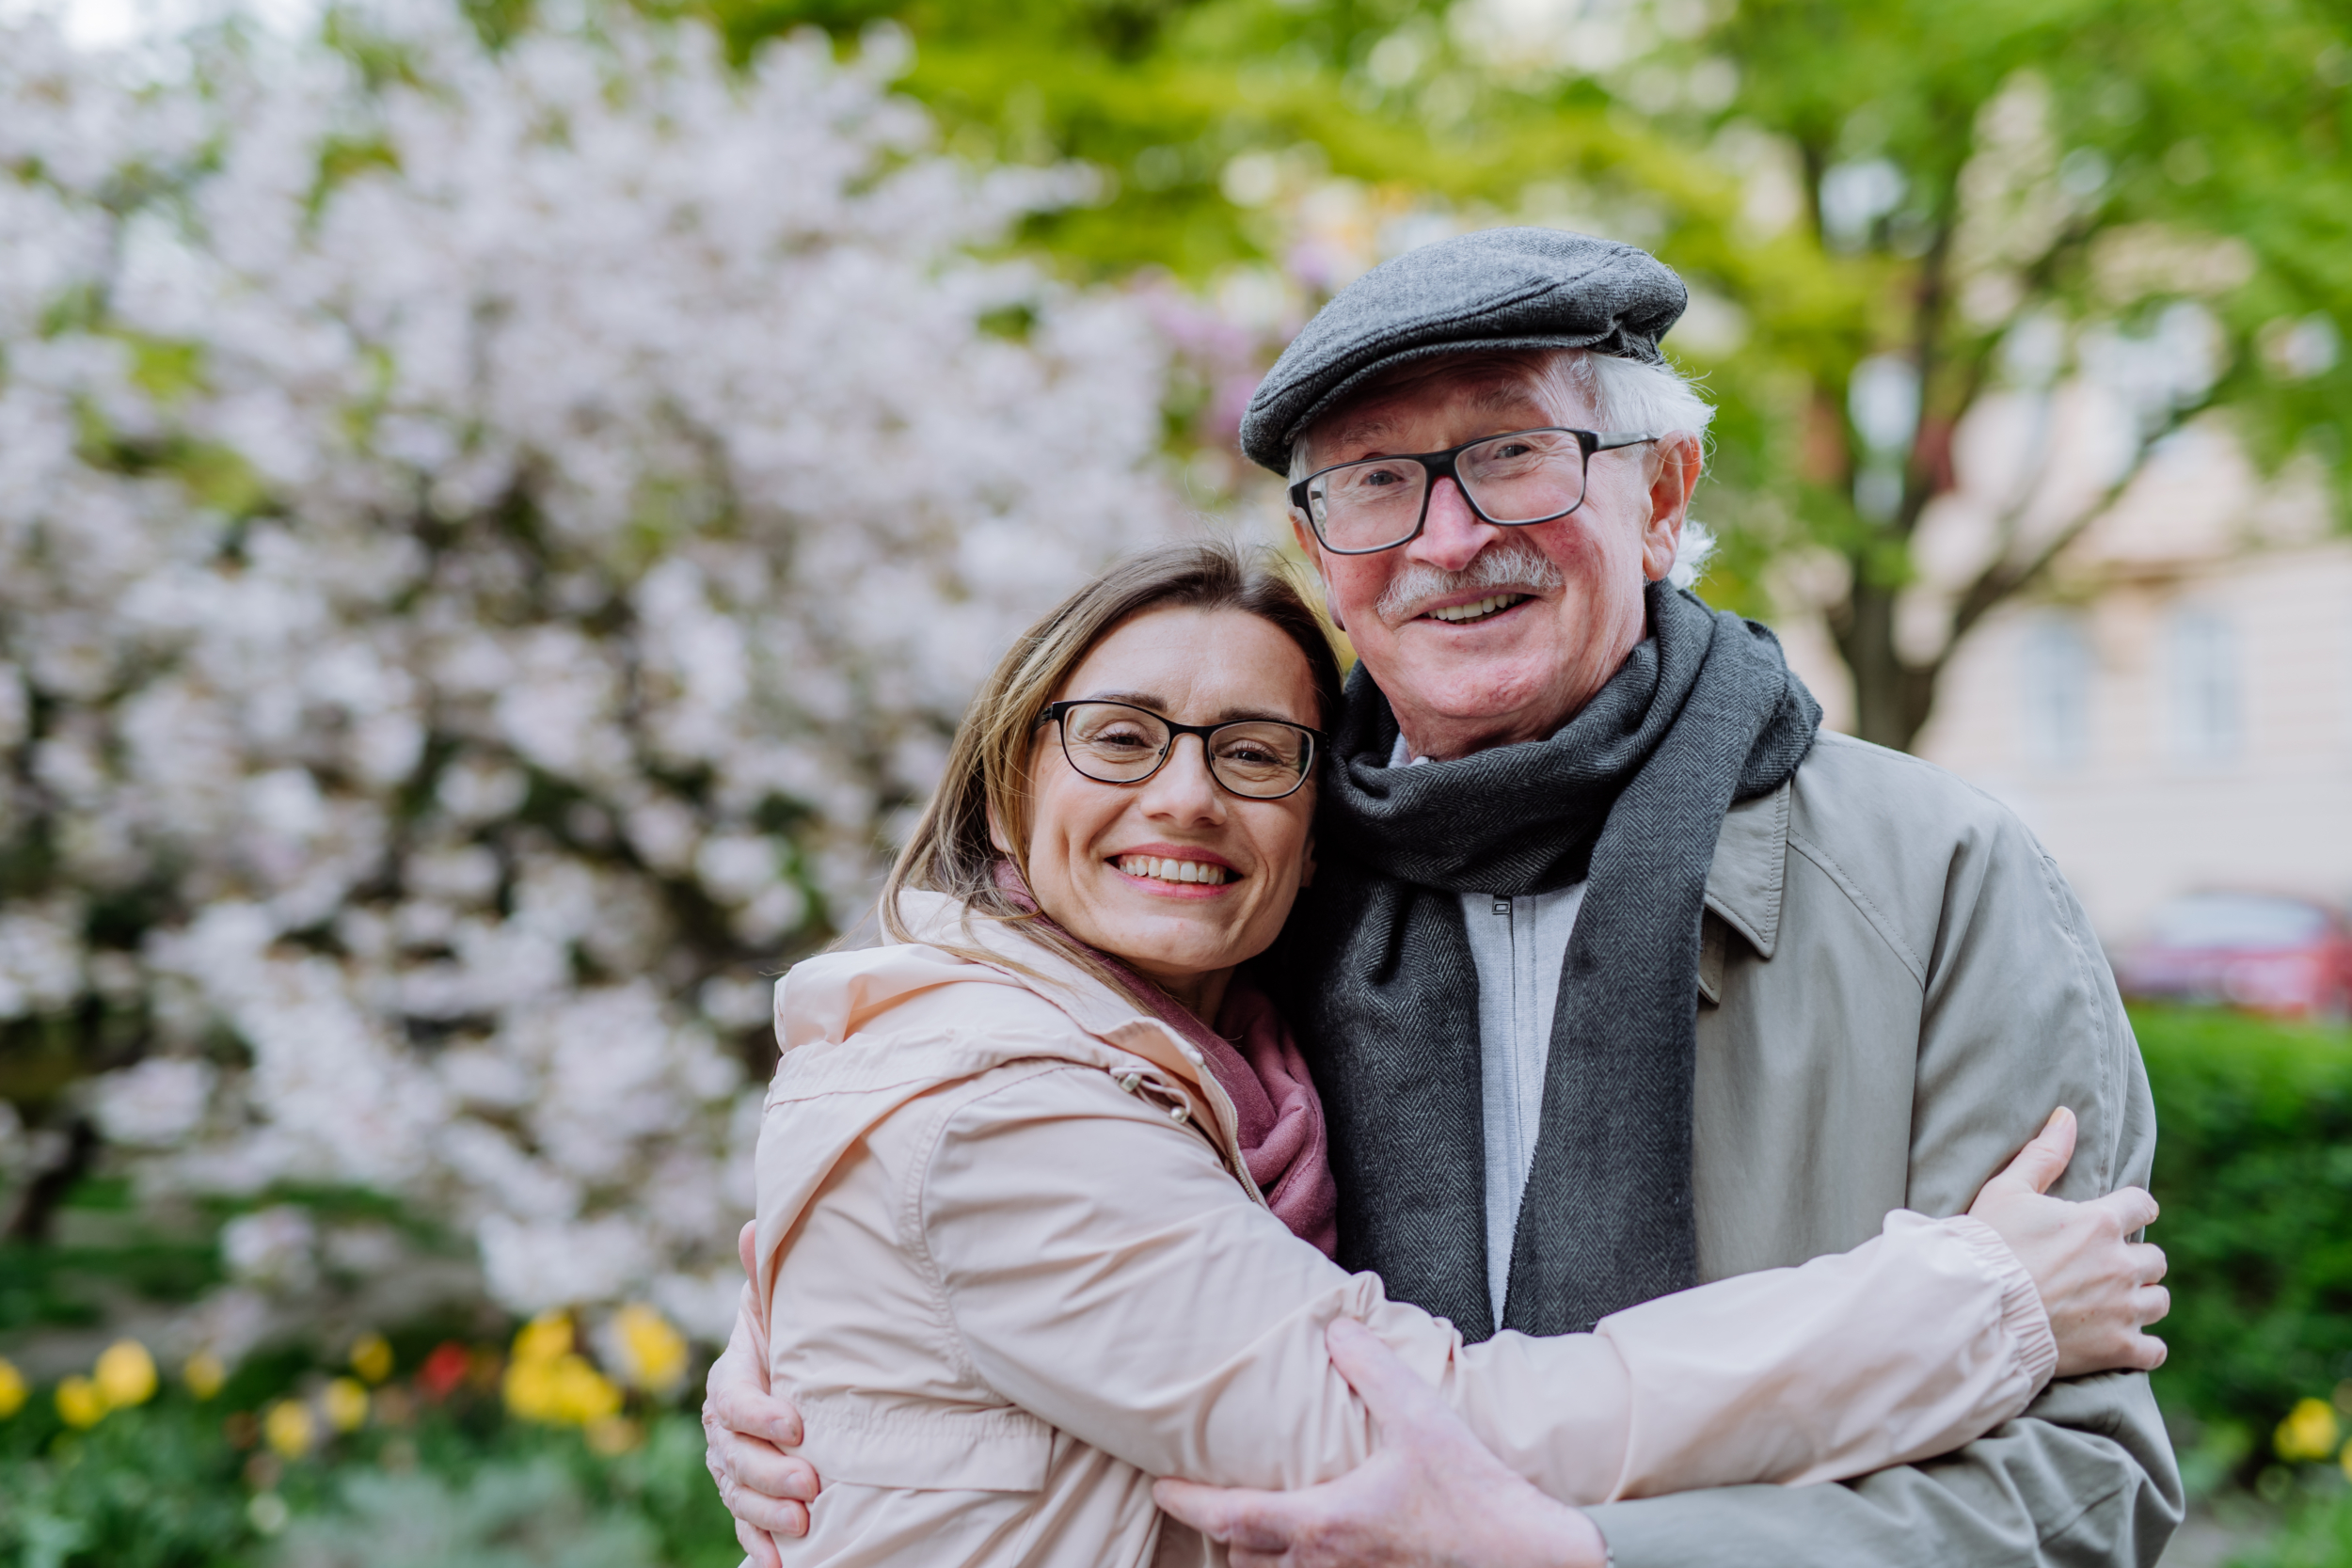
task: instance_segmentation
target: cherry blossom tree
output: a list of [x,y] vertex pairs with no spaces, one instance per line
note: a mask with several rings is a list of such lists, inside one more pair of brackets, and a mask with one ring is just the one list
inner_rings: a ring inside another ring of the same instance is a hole
[[0,25],[0,1021],[16,1060],[70,1060],[48,1079],[12,1080],[0,1147],[21,1229],[38,1227],[40,1169],[89,1155],[128,1165],[155,1200],[218,1193],[246,1209],[223,1238],[237,1285],[202,1322],[230,1349],[270,1330],[272,1304],[334,1288],[364,1314],[421,1278],[415,1229],[351,1216],[318,1193],[367,1191],[471,1248],[457,1275],[514,1311],[648,1298],[697,1331],[724,1329],[775,972],[862,914],[896,829],[932,783],[961,704],[1012,631],[1107,559],[1180,525],[1159,466],[1164,351],[1141,303],[985,256],[1021,216],[1087,194],[1070,169],[974,170],[933,150],[926,116],[891,93],[888,35],[844,65],[821,38],[782,40],[733,71],[708,32],[602,10],[487,47],[453,2],[335,12],[329,40],[293,48],[228,26],[142,60],[72,51],[41,21]]

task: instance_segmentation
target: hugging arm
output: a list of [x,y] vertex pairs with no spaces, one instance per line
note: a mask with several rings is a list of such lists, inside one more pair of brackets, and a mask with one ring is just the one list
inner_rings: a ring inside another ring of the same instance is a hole
[[977,1376],[1009,1402],[1150,1474],[1259,1487],[1303,1487],[1344,1473],[1373,1452],[1373,1418],[1330,1358],[1324,1330],[1337,1317],[1361,1320],[1509,1466],[1556,1498],[1574,1503],[1711,1482],[1822,1479],[1950,1448],[2021,1411],[2058,1358],[2031,1276],[1993,1230],[1976,1220],[1895,1215],[1883,1236],[1848,1254],[1722,1282],[1618,1313],[1593,1333],[1537,1338],[1511,1333],[1470,1348],[1442,1320],[1383,1297],[1376,1276],[1346,1274],[1235,1194],[1232,1178],[1202,1141],[1113,1088],[1099,1071],[1076,1067],[1036,1073],[971,1101],[946,1117],[920,1169],[917,1248],[934,1270],[945,1320]]
[[[1346,1276],[1259,1210],[1234,1201],[1230,1178],[1200,1141],[1114,1095],[1090,1111],[1068,1093],[1090,1075],[1074,1069],[1025,1081],[979,1102],[970,1126],[945,1128],[924,1180],[923,1230],[957,1333],[986,1380],[1025,1409],[1151,1473],[1263,1487],[1305,1486],[1344,1471],[1371,1453],[1370,1414],[1325,1350],[1323,1327],[1336,1318],[1363,1318],[1510,1468],[1558,1498],[1581,1502],[1719,1482],[1825,1479],[1953,1446],[2017,1411],[2063,1353],[2076,1354],[2122,1320],[2095,1292],[2115,1290],[2125,1196],[2077,1208],[2030,1197],[2065,1164],[2072,1122],[2058,1122],[2042,1175],[2018,1183],[2026,1200],[2059,1213],[2030,1244],[2045,1275],[2072,1262],[2090,1323],[2063,1345],[2051,1342],[2032,1279],[1990,1228],[1899,1215],[1883,1237],[1851,1253],[1720,1283],[1617,1314],[1594,1334],[1538,1340],[1512,1333],[1467,1349],[1447,1324],[1383,1299],[1372,1275]],[[1559,1520],[1533,1495],[1482,1511],[1491,1538],[1500,1520]],[[2099,1220],[2108,1248],[2086,1247]],[[743,1514],[744,1476],[728,1499]]]
[[[1563,1548],[1575,1539],[1553,1506],[1485,1448],[1460,1418],[1367,1333],[1343,1319],[1328,1333],[1333,1362],[1365,1398],[1381,1428],[1375,1458],[1336,1481],[1284,1493],[1218,1488],[1168,1479],[1155,1484],[1155,1498],[1169,1514],[1231,1547],[1233,1568],[1371,1568],[1389,1563],[1424,1568],[1514,1568],[1578,1561]],[[2019,1157],[1979,1195],[1970,1212],[1994,1227],[2030,1268],[2053,1318],[2065,1326],[2055,1351],[2060,1369],[2160,1363],[2163,1347],[2139,1330],[2169,1304],[2153,1279],[2163,1271],[2160,1252],[2126,1239],[2154,1209],[2137,1189],[2077,1206],[2040,1196],[2065,1168],[2075,1140],[2073,1116],[2059,1112]],[[1721,1433],[1720,1447],[1650,1477],[1629,1465],[1626,1490],[1704,1480],[1709,1465],[1718,1475],[1760,1468],[1752,1450],[1758,1434],[1735,1429]],[[1867,1427],[1879,1419],[1873,1402],[1910,1384],[1862,1366],[1858,1390],[1807,1381],[1805,1389],[1841,1403],[1848,1418]],[[1703,1323],[1704,1311],[1679,1326],[1654,1312],[1673,1303],[1694,1307],[1708,1291],[1651,1304],[1649,1331],[1663,1334],[1669,1355]],[[1602,1326],[1620,1326],[1645,1312],[1639,1308]],[[1592,1514],[1572,1521],[1591,1529]],[[1837,1261],[1851,1274],[1852,1257]]]

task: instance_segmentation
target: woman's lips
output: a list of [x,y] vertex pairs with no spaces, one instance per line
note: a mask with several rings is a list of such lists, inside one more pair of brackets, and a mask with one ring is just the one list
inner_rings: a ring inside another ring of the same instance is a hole
[[1199,858],[1199,854],[1167,854],[1135,850],[1109,857],[1107,863],[1125,879],[1159,894],[1200,897],[1215,895],[1241,880],[1240,873],[1219,860]]

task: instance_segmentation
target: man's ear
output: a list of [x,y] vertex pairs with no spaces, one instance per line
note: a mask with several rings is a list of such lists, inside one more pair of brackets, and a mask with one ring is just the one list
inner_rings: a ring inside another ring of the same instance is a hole
[[1668,576],[1677,556],[1691,500],[1703,467],[1702,450],[1696,436],[1679,433],[1659,442],[1657,466],[1649,489],[1650,514],[1642,532],[1643,569],[1647,581],[1662,580]]
[[1315,842],[1311,831],[1302,848],[1301,871],[1299,885],[1302,889],[1312,885],[1316,870],[1315,850]]
[[1335,628],[1344,632],[1345,628],[1329,588],[1328,579],[1323,569],[1320,545],[1305,516],[1293,508],[1289,515],[1295,539],[1301,552],[1313,566],[1323,586],[1326,611]]

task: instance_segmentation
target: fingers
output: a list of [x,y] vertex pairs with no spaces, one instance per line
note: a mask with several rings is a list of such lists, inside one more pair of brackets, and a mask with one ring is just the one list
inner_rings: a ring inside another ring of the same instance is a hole
[[731,1368],[714,1366],[703,1409],[706,1431],[723,1430],[784,1448],[796,1447],[803,1440],[803,1425],[796,1405],[762,1387],[749,1367],[739,1364]]
[[2045,1193],[2067,1167],[2074,1148],[2077,1133],[2076,1119],[2070,1109],[2062,1106],[2053,1111],[2041,1132],[2020,1150],[1997,1179],[2021,1180],[2036,1193]]
[[1291,1534],[1289,1515],[1296,1507],[1282,1494],[1234,1488],[1218,1488],[1173,1479],[1164,1479],[1153,1482],[1153,1498],[1159,1508],[1209,1539],[1233,1546],[1237,1562],[1246,1552],[1279,1556],[1288,1550]]
[[707,1450],[711,1466],[747,1494],[771,1499],[803,1503],[814,1500],[822,1487],[817,1472],[807,1461],[776,1451],[770,1444],[724,1433],[711,1433]]
[[2119,1228],[2120,1235],[2131,1235],[2155,1222],[2160,1213],[2160,1207],[2149,1193],[2139,1187],[2125,1187],[2090,1201],[2087,1206],[2103,1212]]
[[737,1540],[746,1554],[743,1568],[783,1568],[780,1551],[771,1538],[766,1533],[738,1519],[734,1525]]
[[2153,1286],[2162,1281],[2169,1271],[2169,1261],[2162,1248],[2151,1243],[2128,1243],[2127,1249],[2134,1283],[2144,1286]]
[[1327,1328],[1327,1343],[1333,1365],[1363,1399],[1384,1435],[1435,1418],[1442,1419],[1452,1413],[1440,1397],[1367,1327],[1353,1318],[1335,1318]]
[[739,1542],[746,1544],[746,1551],[755,1558],[759,1555],[749,1544],[751,1533],[771,1532],[797,1538],[805,1534],[809,1525],[806,1503],[761,1495],[723,1475],[718,1477],[721,1498],[736,1520]]

